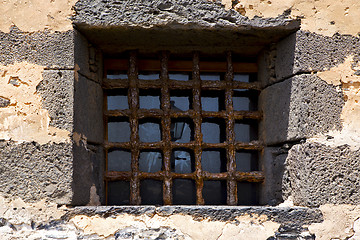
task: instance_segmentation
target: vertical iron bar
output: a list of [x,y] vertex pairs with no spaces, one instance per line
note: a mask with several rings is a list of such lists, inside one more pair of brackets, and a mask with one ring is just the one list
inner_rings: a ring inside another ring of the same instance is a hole
[[137,56],[137,51],[131,51],[130,54],[129,69],[128,73],[129,83],[128,100],[131,113],[130,120],[130,125],[131,131],[130,140],[132,148],[131,151],[131,166],[132,176],[130,182],[130,204],[135,205],[141,204],[140,190],[139,167],[139,157],[140,153],[139,146],[139,123],[137,113],[139,106],[139,98],[138,79]]
[[171,167],[171,139],[170,130],[171,126],[170,109],[170,97],[169,86],[168,66],[169,52],[165,51],[161,51],[161,69],[160,81],[162,82],[161,97],[161,107],[163,111],[163,116],[161,120],[162,126],[162,140],[163,144],[164,172],[163,193],[163,197],[164,205],[172,205],[172,190]]
[[230,51],[226,53],[227,63],[227,70],[225,80],[227,83],[225,93],[225,102],[227,115],[226,126],[227,155],[227,169],[228,173],[227,186],[227,205],[237,205],[238,200],[237,195],[237,183],[235,179],[236,166],[235,151],[235,146],[234,148],[235,140],[235,136],[234,127],[235,123],[233,109],[233,93],[232,84],[234,73],[233,74],[232,56]]
[[195,52],[193,55],[193,74],[192,79],[194,83],[193,88],[193,98],[194,120],[195,144],[194,148],[195,162],[195,172],[196,194],[196,198],[197,196],[196,203],[198,205],[204,205],[204,199],[202,194],[204,182],[203,180],[201,163],[202,147],[202,138],[201,127],[202,121],[201,110],[202,112],[201,105],[201,86],[199,58],[199,53]]

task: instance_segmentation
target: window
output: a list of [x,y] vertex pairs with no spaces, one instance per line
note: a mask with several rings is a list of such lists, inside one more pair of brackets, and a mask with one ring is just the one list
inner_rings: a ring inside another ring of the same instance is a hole
[[231,52],[224,53],[223,59],[195,52],[190,56],[180,56],[166,51],[160,52],[158,58],[140,54],[136,51],[132,51],[124,57],[115,59],[106,58],[104,62],[105,77],[103,85],[105,99],[104,114],[106,133],[105,145],[106,153],[106,168],[105,177],[107,192],[106,200],[108,205],[143,204],[169,205],[173,204],[252,205],[257,204],[257,185],[265,179],[258,166],[259,154],[263,147],[258,141],[257,125],[262,116],[256,107],[260,86],[256,81],[257,63],[237,61]]

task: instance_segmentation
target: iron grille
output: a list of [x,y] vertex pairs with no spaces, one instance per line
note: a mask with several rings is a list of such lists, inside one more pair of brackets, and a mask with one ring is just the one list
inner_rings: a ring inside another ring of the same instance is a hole
[[[111,119],[120,119],[129,124],[129,141],[119,142],[109,141],[107,134],[104,146],[106,153],[106,168],[105,175],[106,187],[110,183],[116,181],[124,181],[129,183],[129,204],[135,205],[144,204],[141,199],[141,181],[147,179],[162,181],[162,204],[167,205],[173,204],[173,182],[177,179],[190,179],[195,182],[196,204],[200,205],[207,204],[203,192],[205,181],[221,181],[226,182],[226,205],[238,205],[238,190],[237,185],[242,182],[262,183],[264,179],[263,173],[259,170],[246,172],[238,171],[236,165],[236,151],[262,151],[263,147],[256,139],[249,142],[237,141],[235,134],[235,125],[237,121],[245,120],[255,124],[263,117],[259,111],[234,111],[233,98],[235,89],[261,90],[258,82],[243,82],[234,80],[234,72],[238,73],[257,74],[257,63],[232,62],[232,52],[226,52],[226,61],[222,62],[209,61],[205,62],[200,61],[198,52],[194,52],[191,61],[180,60],[176,61],[169,61],[170,52],[166,51],[160,52],[160,60],[139,59],[137,51],[131,51],[128,59],[104,59],[105,77],[110,70],[126,71],[125,76],[114,79],[104,78],[103,85],[105,100],[105,108],[104,112],[105,128],[109,126]],[[202,123],[219,118],[224,124],[224,141],[216,143],[203,142]],[[219,151],[223,153],[222,158],[226,159],[225,171],[215,173],[204,170],[202,166],[202,155],[204,150],[209,151]],[[120,149],[128,152],[131,157],[130,169],[126,171],[110,171],[108,167],[108,153],[115,149]],[[172,122],[185,119],[192,121],[193,138],[188,142],[177,142],[172,140],[171,132]],[[139,136],[139,124],[146,119],[150,119],[159,123],[161,130],[161,140],[154,142],[142,142]],[[180,173],[174,172],[173,161],[173,151],[179,149],[191,152],[194,162],[193,171],[188,173]],[[162,168],[155,172],[141,171],[139,167],[140,155],[142,151],[158,151],[162,157]],[[206,91],[221,91],[224,95],[224,108],[217,111],[203,111],[201,102],[202,96]],[[180,111],[174,110],[171,106],[171,91],[187,91],[191,97],[192,105],[191,109]],[[161,104],[159,109],[139,109],[141,91],[157,91],[160,96]],[[112,91],[122,91],[128,102],[128,109],[110,109],[106,106],[107,96]],[[201,71],[210,72],[224,72],[224,79],[220,81],[201,80]],[[169,70],[178,72],[187,71],[191,72],[191,79],[184,81],[173,80],[169,78]],[[160,71],[159,80],[139,80],[139,71]],[[107,189],[107,194],[115,189]],[[116,189],[116,191],[123,191],[123,189]]]

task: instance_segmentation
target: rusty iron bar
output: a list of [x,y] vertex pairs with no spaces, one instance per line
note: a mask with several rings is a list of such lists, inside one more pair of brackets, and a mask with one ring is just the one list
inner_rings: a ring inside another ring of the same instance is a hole
[[[262,116],[261,112],[257,111],[233,111],[233,118],[236,120],[248,119],[261,120]],[[149,118],[157,118],[161,119],[165,114],[163,110],[159,109],[140,109],[137,111],[138,115],[138,119]],[[104,114],[108,117],[131,117],[132,112],[129,108],[124,110],[105,110]],[[193,118],[197,115],[194,110],[188,110],[186,111],[177,112],[175,111],[169,111],[168,113],[171,118]],[[202,111],[200,115],[204,118],[220,118],[227,119],[229,114],[225,111],[216,112],[210,111]]]
[[200,67],[199,52],[193,52],[193,68],[192,72],[193,84],[193,99],[194,119],[194,142],[195,142],[194,146],[195,168],[195,173],[196,195],[196,205],[205,205],[204,199],[202,194],[204,183],[202,176],[201,158],[202,154],[202,136],[201,127],[202,121],[201,110],[202,112],[201,103],[201,90]]
[[162,130],[163,156],[164,170],[163,193],[163,199],[164,205],[172,205],[172,179],[170,175],[171,173],[171,161],[172,161],[171,157],[172,153],[171,144],[171,137],[170,130],[171,132],[170,103],[170,91],[168,85],[169,80],[168,73],[168,69],[169,53],[166,51],[162,51],[161,54],[160,65],[161,63],[160,80],[161,84],[162,82],[161,93],[161,108],[164,114],[161,120]]
[[[202,171],[201,176],[199,176],[204,180],[228,180],[230,177],[237,181],[244,181],[249,182],[260,183],[264,180],[264,176],[263,172],[259,171],[245,172],[235,172],[231,177],[229,172],[217,173],[211,173],[206,171]],[[132,172],[109,171],[105,171],[105,180],[110,181],[130,181],[132,177]],[[159,180],[164,180],[166,174],[165,171],[154,172],[156,173],[144,172],[138,172],[138,179],[150,179],[148,178]],[[169,175],[172,179],[190,179],[195,180],[200,177],[194,172],[183,174],[171,172]]]
[[129,80],[128,103],[130,108],[131,114],[130,119],[130,126],[131,132],[130,136],[131,148],[131,167],[132,173],[130,183],[130,204],[135,205],[141,204],[140,187],[140,180],[138,176],[139,172],[139,165],[138,161],[140,153],[139,147],[138,146],[140,141],[139,136],[139,123],[137,113],[138,108],[139,110],[139,95],[138,80],[137,57],[137,52],[133,50],[130,54],[128,76]]
[[[249,119],[260,120],[262,117],[262,113],[259,111],[233,111],[232,113],[235,120]],[[146,118],[162,118],[165,114],[163,110],[159,109],[138,109],[137,113],[139,119]],[[197,115],[194,110],[189,110],[180,112],[174,111],[169,111],[168,115],[172,118],[193,118]],[[124,110],[105,110],[104,114],[109,117],[130,117],[132,113],[130,109],[126,109]],[[200,115],[204,118],[222,118],[227,119],[228,115],[227,111],[221,111],[217,112],[209,111],[202,111]]]
[[[202,90],[225,90],[229,88],[236,89],[242,89],[261,90],[261,86],[259,82],[250,82],[252,83],[232,81],[230,84],[224,81],[207,81],[203,80],[202,83]],[[129,87],[129,81],[120,79],[104,79],[102,85],[103,89],[123,89]],[[191,90],[196,81],[197,80],[181,81],[173,80],[169,80],[168,87],[173,90]],[[156,89],[161,88],[162,84],[160,80],[141,80],[137,85],[142,89]]]
[[225,91],[225,102],[227,118],[226,125],[227,157],[227,170],[228,174],[227,185],[227,205],[237,205],[238,200],[237,195],[237,183],[235,179],[234,174],[236,171],[235,148],[234,149],[235,138],[235,134],[234,129],[235,121],[233,111],[233,90],[230,83],[232,83],[234,74],[233,71],[232,59],[231,52],[227,52],[227,71],[225,77],[225,81],[229,87]]
[[[234,145],[235,150],[249,150],[260,151],[263,149],[263,145],[257,141],[253,141],[249,143],[247,142],[236,142]],[[162,150],[164,145],[163,140],[159,142],[149,143],[145,142],[141,142],[137,147],[141,150]],[[115,148],[122,149],[131,150],[132,146],[131,142],[118,142],[120,143],[108,142],[106,141],[103,145],[105,149],[111,149]],[[191,150],[195,149],[195,141],[191,141],[186,143],[172,142],[170,144],[172,149],[177,149],[182,148],[191,149]],[[201,149],[226,149],[228,142],[222,143],[202,143]]]

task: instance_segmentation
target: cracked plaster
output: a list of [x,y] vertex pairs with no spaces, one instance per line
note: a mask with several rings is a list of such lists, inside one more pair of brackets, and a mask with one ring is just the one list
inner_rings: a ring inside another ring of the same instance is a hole
[[[331,36],[337,33],[343,34],[358,35],[360,27],[360,23],[358,20],[360,12],[360,2],[356,0],[328,0],[324,1],[320,0],[263,0],[239,0],[233,8],[249,18],[253,18],[256,16],[269,18],[272,17],[276,17],[282,14],[286,11],[290,10],[290,17],[295,19],[297,18],[301,18],[301,29],[306,31],[315,32],[327,36]],[[223,4],[228,5],[228,0],[223,0]]]
[[72,6],[79,0],[25,0],[27,1],[19,0],[0,0],[0,31],[6,32],[10,31],[11,26],[15,25],[24,32],[44,31],[46,29],[52,31],[65,31],[73,29],[70,17],[73,13]]
[[125,214],[114,217],[102,218],[98,216],[93,216],[77,215],[70,220],[75,224],[75,226],[82,230],[87,234],[97,234],[100,236],[107,237],[113,235],[118,229],[127,227],[146,228],[153,228],[168,227],[176,229],[182,233],[190,239],[204,239],[208,240],[225,239],[239,239],[239,234],[241,234],[241,239],[265,239],[273,235],[281,224],[270,221],[265,215],[258,216],[256,215],[250,217],[249,215],[240,216],[236,218],[236,221],[232,222],[212,221],[207,219],[199,221],[194,220],[192,216],[177,214],[173,214],[167,217],[160,216],[156,214],[151,216],[145,214],[138,216]]
[[32,64],[25,62],[4,66],[0,65],[0,85],[1,91],[0,96],[10,100],[10,104],[6,107],[0,109],[0,139],[5,140],[11,140],[19,142],[29,142],[34,141],[43,144],[50,142],[69,142],[70,140],[68,131],[49,126],[50,120],[48,110],[42,108],[42,99],[37,93],[36,88],[42,79],[43,66]]
[[320,142],[330,146],[338,146],[346,144],[350,146],[354,151],[360,148],[360,132],[359,128],[360,124],[360,76],[356,74],[360,69],[360,63],[353,60],[353,56],[348,56],[343,63],[326,71],[318,72],[317,76],[328,83],[339,87],[339,91],[343,91],[345,102],[341,115],[342,126],[342,130],[333,130],[327,133],[319,135],[308,140],[311,142]]

